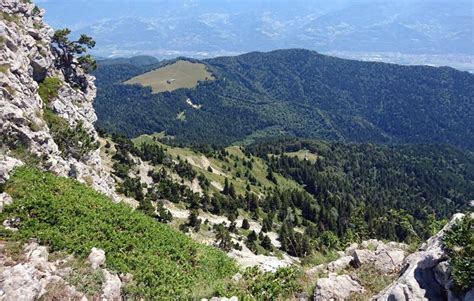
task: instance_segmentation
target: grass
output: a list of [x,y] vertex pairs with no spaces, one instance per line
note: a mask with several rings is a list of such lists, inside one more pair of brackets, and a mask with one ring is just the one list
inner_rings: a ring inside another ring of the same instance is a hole
[[31,238],[37,238],[41,244],[49,245],[51,252],[61,251],[72,254],[81,259],[86,258],[93,246],[105,250],[107,268],[119,273],[132,273],[134,281],[124,289],[126,296],[133,299],[146,299],[186,297],[198,298],[213,295],[214,287],[236,272],[235,263],[219,250],[199,244],[168,226],[158,223],[151,218],[123,204],[115,204],[105,196],[74,180],[56,176],[30,168],[23,167],[17,169],[4,188],[14,198],[14,204],[4,207],[4,212],[0,213],[0,220],[18,216],[21,221],[16,232],[7,231],[0,227],[0,236],[11,241],[26,241]]
[[321,264],[325,264],[336,260],[340,257],[339,256],[335,251],[331,251],[324,254],[320,252],[316,251],[313,252],[307,256],[302,259],[302,265],[305,266],[311,267],[316,266]]
[[103,272],[100,269],[94,270],[86,260],[79,260],[75,259],[70,263],[71,271],[65,278],[68,283],[72,285],[81,292],[82,292],[87,296],[93,296],[98,297],[101,291],[102,285],[104,283],[105,279]]
[[205,65],[201,63],[195,63],[184,60],[179,60],[174,63],[167,65],[157,69],[132,78],[124,82],[126,84],[139,84],[143,86],[147,86],[152,88],[153,93],[158,93],[166,91],[173,91],[182,88],[193,88],[197,86],[200,81],[213,80],[214,78]]
[[6,72],[10,69],[10,65],[8,64],[0,64],[0,73],[8,73]]
[[0,16],[2,20],[4,20],[8,22],[12,22],[18,25],[19,25],[20,20],[19,16],[15,15],[12,15],[5,12],[2,12]]
[[370,300],[375,295],[380,292],[394,281],[398,277],[397,273],[385,275],[381,273],[374,267],[370,265],[364,265],[359,268],[350,270],[351,275],[364,287],[365,291],[361,294],[354,294],[349,297],[349,300],[355,300],[366,301]]

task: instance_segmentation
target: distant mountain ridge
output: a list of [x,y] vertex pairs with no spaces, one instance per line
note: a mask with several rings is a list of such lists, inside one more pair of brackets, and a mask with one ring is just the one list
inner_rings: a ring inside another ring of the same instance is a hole
[[[107,57],[129,56],[147,54],[163,58],[182,56],[201,58],[240,54],[255,50],[266,51],[283,48],[305,48],[320,51],[324,53],[345,52],[351,57],[361,57],[360,53],[391,53],[414,55],[396,59],[392,56],[390,61],[401,63],[407,60],[411,65],[424,63],[454,66],[467,70],[473,70],[472,63],[465,63],[473,57],[472,2],[439,0],[435,1],[417,0],[384,1],[370,0],[341,0],[333,1],[311,0],[275,1],[263,0],[249,1],[227,0],[225,5],[218,5],[219,1],[210,0],[196,1],[181,0],[169,1],[129,1],[117,0],[117,5],[111,6],[109,1],[54,1],[43,3],[47,11],[46,17],[53,27],[70,27],[77,33],[86,33],[96,38],[97,44],[94,54]],[[447,56],[442,60],[432,59],[429,55],[449,55],[458,56]]]
[[[288,135],[307,138],[320,138],[339,141],[390,143],[446,143],[474,150],[474,75],[447,67],[439,68],[423,66],[403,66],[391,64],[355,61],[336,58],[301,49],[289,49],[265,53],[255,52],[233,57],[223,57],[201,61],[213,72],[217,80],[200,84],[196,89],[181,89],[168,93],[152,94],[148,88],[137,86],[123,86],[121,82],[141,73],[157,68],[159,64],[146,66],[122,65],[100,66],[97,73],[98,96],[94,104],[99,118],[98,125],[112,131],[117,131],[130,136],[163,131],[175,137],[177,142],[226,144],[268,136]],[[188,106],[187,99],[202,107],[198,110]],[[186,117],[183,122],[175,117],[182,112]]]

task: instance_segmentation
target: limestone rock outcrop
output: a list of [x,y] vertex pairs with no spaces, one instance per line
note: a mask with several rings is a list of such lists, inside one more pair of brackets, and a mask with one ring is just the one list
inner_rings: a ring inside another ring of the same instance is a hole
[[18,258],[12,259],[5,252],[5,245],[0,242],[0,300],[23,300],[25,301],[43,299],[48,300],[85,300],[89,297],[96,299],[100,297],[104,300],[121,300],[121,293],[122,283],[118,275],[112,273],[105,269],[98,270],[103,276],[102,284],[95,296],[87,296],[82,292],[68,282],[70,274],[74,274],[74,265],[67,264],[75,259],[71,256],[65,259],[49,260],[49,253],[47,247],[40,245],[33,241],[24,247],[22,252]]
[[381,274],[390,274],[399,271],[406,255],[407,244],[391,242],[387,243],[378,240],[372,239],[370,240],[364,241],[360,244],[354,243],[346,248],[345,252],[342,252],[341,257],[334,261],[325,264],[321,264],[309,269],[305,272],[308,277],[313,278],[322,273],[336,273],[344,270],[350,267],[358,268],[362,266],[372,266]]
[[466,293],[457,293],[451,290],[450,269],[447,261],[447,257],[442,247],[442,243],[444,234],[453,224],[464,216],[463,214],[455,214],[449,223],[439,232],[422,245],[418,251],[407,256],[404,262],[404,267],[402,275],[393,283],[373,299],[379,301],[394,301],[417,300],[457,300],[455,301],[470,300],[474,290]]
[[48,105],[56,115],[65,119],[71,128],[80,123],[85,131],[97,142],[98,137],[93,125],[97,118],[92,105],[96,92],[94,77],[84,73],[80,68],[76,68],[76,72],[87,81],[87,89],[79,89],[67,81],[55,64],[56,58],[51,49],[51,41],[54,31],[42,21],[44,10],[36,8],[34,4],[19,0],[1,0],[0,8],[5,17],[0,19],[0,161],[0,182],[6,180],[11,169],[20,163],[10,160],[20,150],[30,158],[36,158],[42,168],[49,170],[59,175],[72,177],[117,200],[119,200],[114,190],[114,180],[102,166],[98,150],[92,150],[79,158],[62,154],[44,118],[45,105],[38,92],[39,84],[47,77],[59,79],[60,87],[57,94]]

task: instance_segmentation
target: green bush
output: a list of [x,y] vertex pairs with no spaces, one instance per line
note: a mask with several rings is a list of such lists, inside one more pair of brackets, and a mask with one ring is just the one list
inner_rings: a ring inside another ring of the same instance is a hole
[[447,252],[452,270],[452,275],[455,285],[462,290],[466,290],[472,288],[474,285],[474,219],[467,214],[463,219],[454,224],[446,233],[443,240],[445,251]]
[[70,127],[68,122],[63,118],[54,113],[51,109],[45,107],[43,117],[50,130],[54,140],[58,146],[63,156],[67,156],[69,154],[78,159],[89,152],[98,148],[99,144],[94,139],[84,128],[82,123],[80,122],[73,128]]
[[41,244],[47,244],[52,251],[63,251],[84,259],[93,247],[105,249],[107,268],[120,273],[133,273],[133,283],[124,288],[127,297],[135,299],[154,299],[162,297],[201,297],[212,294],[214,286],[237,271],[234,262],[219,250],[196,243],[186,236],[123,204],[116,204],[103,195],[78,182],[71,179],[59,177],[29,168],[23,167],[17,169],[4,188],[14,199],[13,204],[4,208],[4,212],[0,213],[0,220],[15,217],[20,218],[17,233],[0,229],[0,238],[25,241],[31,238],[37,238]]
[[52,77],[46,77],[39,85],[38,93],[45,104],[49,104],[50,101],[54,98],[58,96],[58,92],[62,85],[62,81],[58,78]]
[[302,272],[294,267],[278,269],[275,273],[267,272],[263,272],[257,267],[253,267],[251,268],[247,268],[241,280],[237,283],[234,282],[221,287],[218,290],[218,295],[223,296],[238,296],[243,299],[250,300],[254,299],[261,300],[270,300],[290,298],[297,292],[302,291],[302,288],[299,282]]

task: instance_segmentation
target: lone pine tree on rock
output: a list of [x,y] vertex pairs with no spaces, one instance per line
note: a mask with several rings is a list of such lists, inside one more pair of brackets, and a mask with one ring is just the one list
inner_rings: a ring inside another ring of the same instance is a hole
[[87,89],[87,81],[85,76],[79,72],[77,67],[80,67],[85,73],[95,70],[97,66],[95,59],[90,54],[86,54],[87,50],[93,48],[96,43],[92,38],[84,34],[81,35],[78,40],[72,41],[69,39],[70,29],[64,28],[65,29],[56,30],[52,39],[52,50],[56,57],[56,66],[61,69],[67,81],[78,86],[83,90]]

